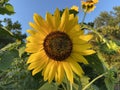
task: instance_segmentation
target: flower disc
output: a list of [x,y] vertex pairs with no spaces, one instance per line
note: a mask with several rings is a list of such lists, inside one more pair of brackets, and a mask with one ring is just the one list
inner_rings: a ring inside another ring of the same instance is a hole
[[46,37],[44,41],[44,49],[48,57],[54,59],[52,60],[60,61],[64,60],[68,57],[70,56],[72,49],[72,42],[68,35],[66,33],[58,31],[54,32],[52,32],[48,35]]

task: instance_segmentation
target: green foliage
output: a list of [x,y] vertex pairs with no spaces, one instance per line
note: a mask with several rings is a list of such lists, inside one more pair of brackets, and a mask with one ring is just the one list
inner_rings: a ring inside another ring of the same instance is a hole
[[[93,70],[95,72],[98,74],[101,74],[105,72],[106,68],[99,57],[98,58],[98,54],[94,54],[92,55],[84,57],[88,60],[89,65]],[[87,71],[86,70],[86,72],[87,72]]]
[[1,0],[0,3],[0,14],[5,15],[3,14],[8,14],[9,15],[14,14],[14,7],[9,3],[7,2],[10,0]]
[[108,90],[114,90],[115,82],[116,84],[115,71],[117,70],[110,69],[106,75],[105,74],[105,79],[104,79],[106,86]]
[[1,49],[0,58],[0,88],[3,90],[15,89],[14,90],[32,89],[36,90],[44,84],[42,77],[42,76],[39,75],[39,78],[37,75],[33,77],[31,74],[31,72],[27,70],[27,66],[26,61],[28,56],[24,51],[25,44],[23,42],[23,44],[19,42],[19,43],[18,42],[10,44],[5,47]]
[[14,60],[14,59],[18,57],[18,51],[16,50],[12,50],[10,51],[5,51],[1,53],[0,54],[0,70],[3,71],[9,68],[11,64]]
[[24,52],[25,48],[25,45],[21,46],[23,47],[20,47],[18,51],[19,51],[19,57],[23,57],[21,56],[23,55],[25,51]]
[[[0,48],[1,48],[10,43],[12,43],[16,41],[17,40],[23,41],[23,40],[26,36],[26,34],[22,34],[21,31],[21,25],[18,21],[14,22],[13,23],[11,19],[6,19],[6,18],[2,21],[1,19],[0,26],[1,24],[0,29],[0,41],[1,43]],[[5,36],[7,37],[4,37]]]
[[49,90],[47,89],[52,90],[58,90],[58,88],[57,84],[53,83],[49,84],[51,83],[46,82],[43,86],[38,89],[39,90]]
[[[21,31],[21,25],[18,21],[14,22],[12,22],[12,20],[8,18],[9,19],[5,18],[2,20],[0,20],[0,43],[1,41],[0,48],[1,48],[10,43],[12,43],[16,41],[17,40],[21,40],[22,41],[26,36],[26,34],[22,34]],[[0,0],[0,14],[4,15],[5,14],[10,15],[14,14],[14,8],[9,2],[9,0]]]
[[[88,76],[90,78],[89,81],[90,82],[98,76],[106,72],[107,68],[107,66],[105,62],[104,63],[104,58],[101,58],[100,53],[97,52],[97,54],[95,54],[88,56],[84,57],[88,60],[89,64],[88,65],[83,67],[84,70],[87,77]],[[93,83],[89,86],[87,90],[104,90],[102,89],[107,90],[104,82],[104,77],[101,78],[97,80],[93,82],[95,83]]]
[[[105,77],[105,83],[108,90],[114,90],[114,89],[116,78],[114,77],[115,73],[117,73],[116,76],[118,78],[120,78],[120,22],[119,24],[120,20],[120,6],[116,7],[115,8],[114,6],[113,11],[107,12],[106,11],[101,13],[99,16],[99,17],[96,18],[94,22],[94,26],[96,31],[97,32],[101,35],[103,39],[101,41],[101,37],[97,36],[98,35],[94,36],[93,40],[93,44],[95,47],[96,51],[99,51],[100,55],[100,57],[104,58],[104,63],[108,69],[110,69],[108,73]],[[109,68],[114,68],[113,67],[117,69],[117,72],[116,70],[112,70]],[[120,81],[120,79],[117,80]]]
[[[15,37],[14,39],[12,35],[13,35],[13,34],[7,30],[2,28],[0,28],[0,43],[1,41],[0,48],[1,48],[6,45],[15,41]],[[4,37],[5,36],[7,37]]]

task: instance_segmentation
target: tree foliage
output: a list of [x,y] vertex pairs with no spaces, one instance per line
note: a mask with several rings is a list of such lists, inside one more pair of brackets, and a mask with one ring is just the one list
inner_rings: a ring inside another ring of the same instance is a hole
[[[18,21],[13,22],[10,18],[5,18],[2,20],[0,20],[0,40],[1,44],[0,42],[0,48],[1,48],[10,43],[12,43],[16,41],[17,40],[23,40],[26,36],[26,35],[21,33],[21,28],[22,30],[21,25]],[[11,15],[15,13],[14,11],[14,7],[9,3],[9,0],[0,0],[0,13],[1,15],[8,14],[6,15]]]
[[[0,23],[0,41],[1,43],[0,48],[8,44],[8,43],[12,43],[16,41],[17,40],[21,40],[22,41],[26,36],[26,34],[22,34],[21,30],[21,28],[22,30],[21,25],[18,21],[14,22],[9,18],[4,18],[4,20],[1,20]],[[5,36],[7,37],[4,37]]]
[[[96,27],[97,32],[98,32],[106,39],[112,42],[111,44],[112,46],[117,45],[119,48],[120,46],[120,6],[116,6],[118,7],[114,7],[112,11],[108,12],[107,11],[103,12],[101,12],[99,16],[95,19],[94,24],[95,29]],[[118,80],[120,80],[119,77],[120,79],[120,54],[119,49],[118,47],[118,52],[116,52],[111,49],[109,49],[105,43],[102,43],[101,39],[97,36],[95,36],[93,40],[93,42],[97,50],[99,50],[102,54],[102,56],[106,59],[104,60],[108,63],[109,67],[113,67],[117,68],[118,72],[117,70],[118,74],[117,72],[118,76]],[[96,46],[97,44],[97,48]]]
[[9,0],[0,0],[0,14],[5,15],[3,14],[11,15],[15,13],[14,11],[14,7],[9,3]]

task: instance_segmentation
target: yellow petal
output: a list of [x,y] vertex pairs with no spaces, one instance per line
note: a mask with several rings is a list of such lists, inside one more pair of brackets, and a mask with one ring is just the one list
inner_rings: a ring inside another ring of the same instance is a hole
[[69,20],[73,20],[74,18],[74,14],[70,14],[69,16]]
[[[78,26],[78,17],[77,16],[73,18],[74,19],[69,20],[67,24],[65,24],[69,27],[66,27],[66,32],[68,32],[72,30],[73,30],[73,29],[77,24]],[[79,29],[81,28],[76,28]]]
[[93,35],[82,35],[78,37],[83,40],[88,41],[92,39]]
[[48,62],[48,58],[45,59],[40,61],[42,62],[39,63],[39,67],[38,65],[32,72],[32,75],[34,75],[39,72],[46,66]]
[[34,43],[42,45],[43,44],[43,40],[39,40],[34,37],[30,36],[26,38],[27,41],[31,43]]
[[55,76],[55,80],[58,84],[59,83],[58,78],[58,73],[56,71]]
[[77,37],[73,37],[72,39],[72,43],[76,45],[80,45],[87,44],[89,42],[79,39],[79,37],[75,36]]
[[[44,29],[45,28],[40,27],[37,25],[35,23],[29,22],[29,24],[38,33],[40,34],[40,36],[46,36],[49,32],[47,32],[48,29]],[[46,31],[46,33],[44,33]],[[44,32],[43,31],[44,31]],[[47,34],[46,34],[47,33]]]
[[69,12],[68,8],[66,8],[63,13],[61,18],[61,22],[60,27],[59,26],[60,31],[65,31],[68,26],[67,25],[69,18]]
[[95,3],[94,4],[98,3],[98,0],[91,0]]
[[49,72],[48,80],[49,84],[53,79],[55,76],[55,75],[57,68],[57,62],[55,60],[51,66],[51,68]]
[[44,40],[47,35],[44,35],[38,32],[39,33],[36,33],[33,37],[37,39],[39,43],[39,41],[44,41]]
[[30,70],[34,69],[39,66],[41,66],[42,63],[43,65],[43,61],[40,59],[38,59],[38,60],[32,63],[28,66],[28,70]]
[[64,62],[61,62],[65,71],[67,78],[70,82],[71,83],[73,83],[73,73],[71,68],[68,62],[62,61]]
[[59,62],[58,69],[57,77],[58,81],[58,83],[61,83],[64,77],[64,71],[63,66],[61,62]]
[[32,63],[28,66],[28,70],[31,70],[36,68],[42,65],[43,64],[49,63],[48,62],[48,57],[44,56],[40,56],[38,57],[39,56],[32,58],[34,59],[30,58],[35,62],[30,62]]
[[43,45],[36,44],[34,43],[28,43],[27,42],[25,51],[31,53],[35,53],[40,51],[43,50]]
[[68,60],[68,61],[72,69],[77,75],[82,76],[84,73],[80,65],[76,62],[71,59]]
[[76,24],[73,28],[67,31],[67,33],[71,38],[85,34],[84,33],[84,31],[82,30],[80,30],[80,25],[78,24]]
[[54,16],[53,16],[49,13],[46,14],[46,19],[49,25],[52,29],[53,31],[55,28],[55,20]]
[[38,73],[44,68],[44,63],[43,65],[39,66],[32,71],[32,76],[33,76]]
[[92,45],[90,44],[85,44],[81,45],[73,45],[73,52],[81,52],[86,50],[92,47]]
[[29,48],[33,47],[37,47],[38,49],[43,47],[43,45],[42,44],[32,43],[28,43],[27,42],[26,47],[31,47]]
[[55,27],[57,30],[59,26],[61,21],[60,20],[60,12],[58,8],[57,8],[54,14],[55,20]]
[[74,60],[81,63],[88,64],[88,61],[81,55],[77,53],[72,53],[71,56]]
[[27,32],[31,35],[37,34],[36,33],[36,31],[32,30],[27,30]]
[[43,49],[43,48],[38,49],[37,47],[32,47],[34,48],[26,48],[25,51],[29,53],[35,53]]
[[48,34],[49,28],[45,20],[39,15],[35,13],[33,17],[37,27],[39,27],[39,29],[38,29],[41,33]]
[[41,16],[36,13],[34,13],[33,18],[36,24],[41,26],[41,24],[44,25],[45,21]]
[[38,58],[42,58],[45,57],[46,58],[47,57],[44,51],[44,50],[41,51],[30,55],[30,56],[27,62],[27,64],[30,63],[34,62],[38,60],[40,59]]
[[45,69],[44,74],[44,81],[45,81],[50,77],[48,77],[50,70],[51,72],[51,67],[54,63],[54,61],[53,60],[49,60],[49,62]]
[[[95,11],[93,10],[97,7],[93,5],[91,8],[87,8],[86,12],[89,13],[93,11]],[[89,7],[89,6],[88,5],[88,7]]]
[[74,6],[71,7],[71,9],[77,11],[78,13],[79,7],[74,5]]
[[94,50],[86,50],[81,52],[80,51],[81,55],[90,55],[96,53]]

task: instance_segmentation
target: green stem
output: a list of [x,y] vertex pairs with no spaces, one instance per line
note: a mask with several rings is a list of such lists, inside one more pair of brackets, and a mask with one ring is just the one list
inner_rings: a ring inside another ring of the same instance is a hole
[[87,29],[92,31],[100,37],[101,40],[102,38],[103,42],[108,43],[108,40],[104,38],[101,34],[94,29],[90,27],[89,27],[86,25],[84,25],[85,29],[86,27]]
[[108,73],[104,73],[100,75],[94,79],[81,90],[86,90],[91,84],[100,78],[107,74]]
[[61,83],[62,86],[64,90],[67,90],[63,83]]
[[69,82],[66,76],[65,76],[66,88],[66,90],[70,90]]
[[83,24],[86,16],[86,12],[84,12],[84,15],[81,23]]
[[72,90],[72,83],[70,83],[70,90]]

